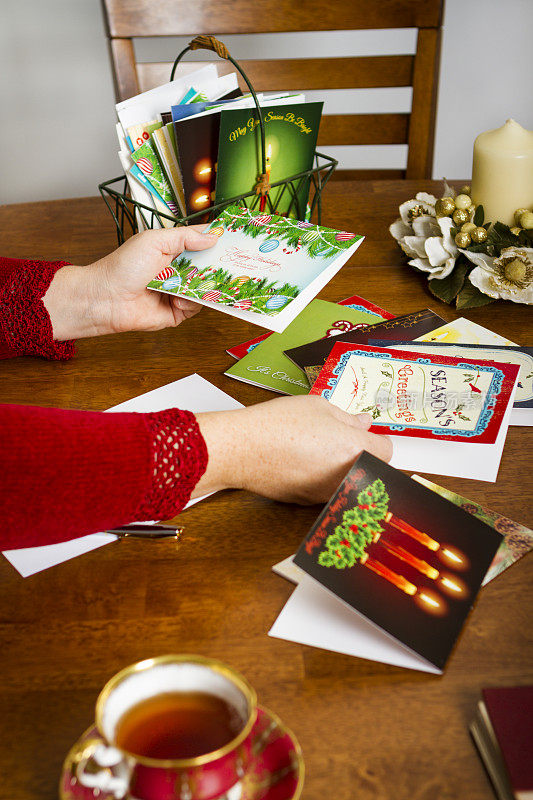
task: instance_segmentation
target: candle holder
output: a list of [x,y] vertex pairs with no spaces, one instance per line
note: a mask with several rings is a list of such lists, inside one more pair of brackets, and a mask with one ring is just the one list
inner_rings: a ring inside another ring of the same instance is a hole
[[440,300],[461,309],[486,305],[498,299],[509,300],[516,303],[533,304],[533,209],[521,208],[515,210],[513,227],[498,221],[485,221],[484,206],[472,203],[469,186],[462,187],[458,192],[444,180],[442,197],[438,199],[434,195],[422,192],[399,206],[400,217],[388,229],[408,258],[407,263],[419,272],[427,274],[429,291]]
[[[266,144],[264,122],[260,105],[253,87],[245,72],[231,56],[224,44],[212,36],[196,36],[177,57],[172,68],[170,79],[172,81],[179,62],[189,50],[210,49],[222,58],[230,61],[238,70],[249,89],[254,100],[258,123],[256,130],[259,136],[260,152],[260,171],[255,186],[247,193],[230,198],[214,205],[206,206],[184,217],[179,217],[163,213],[132,199],[129,191],[126,176],[120,176],[99,184],[99,190],[115,222],[118,244],[122,244],[130,236],[145,228],[150,229],[156,226],[167,227],[201,223],[213,220],[226,208],[232,205],[241,205],[257,212],[279,213],[278,208],[282,202],[285,207],[289,197],[289,207],[283,214],[305,221],[316,217],[317,225],[321,223],[321,195],[339,161],[316,150],[314,159],[315,165],[312,169],[292,175],[270,184],[270,156]],[[302,208],[299,200],[305,187],[311,189],[307,208]],[[278,191],[273,194],[271,190],[278,187]]]

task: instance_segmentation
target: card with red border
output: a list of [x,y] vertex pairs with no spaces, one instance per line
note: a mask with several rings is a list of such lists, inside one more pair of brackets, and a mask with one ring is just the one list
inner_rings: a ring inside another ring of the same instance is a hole
[[[362,297],[354,295],[338,302],[338,305],[342,305],[371,313],[386,320],[394,319],[394,315]],[[255,346],[269,337],[272,333],[268,332],[248,341],[226,350],[228,354],[237,359],[240,359],[249,353]]]
[[370,413],[374,419],[370,430],[394,435],[479,444],[491,444],[495,442],[507,407],[512,396],[519,369],[516,364],[458,358],[434,353],[418,353],[337,342],[310,393],[321,396],[349,413]]

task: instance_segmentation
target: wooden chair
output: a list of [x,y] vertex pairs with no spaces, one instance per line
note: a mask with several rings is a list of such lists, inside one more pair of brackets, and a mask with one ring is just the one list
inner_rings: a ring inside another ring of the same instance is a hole
[[[153,63],[136,63],[133,40],[138,37],[215,35],[224,42],[224,35],[281,32],[406,28],[417,28],[417,46],[415,55],[385,55],[360,57],[253,60],[240,62],[257,91],[288,90],[316,90],[413,86],[411,113],[347,114],[325,115],[322,120],[318,143],[322,151],[333,145],[408,144],[408,156],[406,170],[354,170],[336,171],[341,178],[401,178],[422,179],[431,177],[435,118],[441,20],[443,0],[310,0],[126,0],[103,0],[117,99],[121,100],[168,81],[171,64]],[[233,70],[230,62],[219,61],[219,74]]]

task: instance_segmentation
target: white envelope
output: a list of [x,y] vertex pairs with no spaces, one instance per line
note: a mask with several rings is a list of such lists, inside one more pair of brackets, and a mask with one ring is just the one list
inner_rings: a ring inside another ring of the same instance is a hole
[[184,92],[193,84],[200,92],[202,86],[218,77],[217,69],[215,64],[209,64],[199,69],[192,61],[181,65],[179,75],[175,80],[120,102],[116,106],[117,114],[125,132],[132,125],[143,123],[156,118],[161,111],[169,111],[172,105],[178,103]]
[[[193,374],[187,377],[163,386],[110,408],[107,412],[152,412],[177,407],[197,413],[212,411],[233,410],[244,407],[238,401],[219,389],[197,374]],[[8,550],[2,553],[22,576],[26,577],[83,554],[116,540],[116,536],[105,533],[95,533],[65,542],[50,545]],[[186,507],[198,502],[209,495],[205,495],[189,502]]]
[[283,568],[292,557],[274,566],[274,572],[295,581],[295,568],[300,573],[298,584],[269,632],[270,636],[349,655],[406,668],[414,669],[435,674],[442,674],[442,671],[380,629],[293,564],[289,566],[289,574],[285,576]]

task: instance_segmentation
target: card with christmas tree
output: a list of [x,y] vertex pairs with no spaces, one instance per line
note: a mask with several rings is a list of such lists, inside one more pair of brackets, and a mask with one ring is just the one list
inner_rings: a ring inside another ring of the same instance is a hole
[[241,381],[284,394],[308,394],[310,388],[304,373],[284,355],[283,351],[287,346],[302,342],[314,335],[335,336],[341,328],[361,328],[374,320],[375,316],[367,310],[353,309],[319,299],[315,299],[298,315],[282,333],[274,333],[261,342],[227,371],[226,375]]
[[[266,170],[271,184],[312,169],[323,104],[322,101],[293,105],[280,105],[262,109],[265,128]],[[225,110],[221,112],[215,202],[221,202],[252,191],[261,172],[259,124],[258,114],[256,108]],[[284,185],[271,188],[269,198],[279,214],[292,213],[295,217],[303,218],[309,194],[310,182],[308,178],[291,184],[293,193]]]
[[254,323],[277,332],[282,332],[338,271],[357,249],[364,237],[353,233],[338,231],[276,215],[255,215],[248,208],[233,206],[226,209],[205,229],[219,236],[215,246],[203,251],[185,251],[148,284],[149,289],[190,298],[206,306]]
[[[502,540],[502,535],[470,514],[371,455],[364,452],[357,460],[317,520],[296,554],[293,562],[318,584],[316,598],[320,602],[321,593],[327,606],[329,592],[341,603],[350,607],[345,616],[352,614],[356,631],[360,614],[373,627],[378,649],[382,646],[387,661],[387,651],[402,650],[406,666],[441,672],[470,611],[485,575]],[[300,616],[300,633],[288,638],[301,642],[305,637],[306,621]],[[281,635],[281,629],[274,626],[271,635]]]

